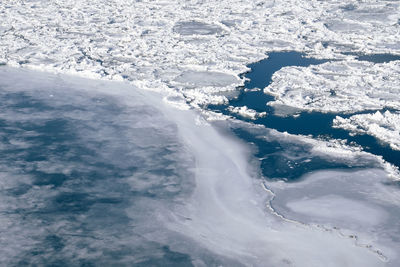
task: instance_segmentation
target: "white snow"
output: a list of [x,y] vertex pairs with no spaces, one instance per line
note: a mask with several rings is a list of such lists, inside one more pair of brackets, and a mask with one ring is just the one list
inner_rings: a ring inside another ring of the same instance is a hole
[[303,110],[312,111],[346,113],[367,110],[374,110],[384,108],[400,109],[400,96],[399,92],[400,80],[400,61],[376,64],[362,61],[349,60],[347,61],[335,61],[315,66],[305,67],[286,67],[277,72],[273,76],[273,81],[264,91],[275,96],[276,100],[268,103],[275,107],[278,111],[286,106],[293,107]]
[[[212,86],[212,90],[203,88],[202,82],[187,94],[184,87],[176,88],[173,81],[188,70],[224,73],[236,76],[247,70],[246,64],[265,58],[268,51],[287,50],[305,51],[317,57],[344,58],[339,52],[358,51],[365,53],[400,53],[398,23],[400,4],[396,1],[354,1],[350,2],[334,1],[301,0],[279,1],[227,0],[217,1],[150,1],[100,0],[78,1],[71,0],[37,1],[6,1],[0,5],[1,26],[0,31],[0,61],[13,66],[20,66],[65,73],[72,73],[87,77],[131,81],[140,88],[169,92],[178,91],[189,98],[192,106],[207,103],[223,103],[224,98],[210,92],[233,90],[244,82],[239,79],[223,88]],[[371,103],[366,101],[359,103],[360,108],[381,105],[375,98]],[[387,70],[391,77],[398,74],[398,66],[393,66],[394,70]],[[353,95],[362,95],[362,83]],[[322,75],[317,79],[326,84],[328,78]],[[297,106],[305,104],[300,100]]]
[[229,106],[228,109],[231,113],[235,113],[243,117],[248,118],[254,120],[263,117],[264,117],[268,114],[265,112],[258,112],[255,110],[251,109],[246,106],[238,107]]
[[338,116],[333,120],[333,127],[337,128],[341,128],[349,131],[353,134],[367,134],[371,135],[375,137],[379,140],[389,145],[392,149],[396,150],[400,150],[400,112],[392,112],[388,111],[382,112],[378,111],[374,113],[361,114],[350,116],[349,118],[345,118]]
[[227,74],[215,72],[207,72],[203,71],[203,72],[197,71],[199,72],[191,71],[185,71],[177,77],[174,81],[189,86],[197,87],[200,86],[209,86],[222,87],[237,83],[238,81],[235,76]]

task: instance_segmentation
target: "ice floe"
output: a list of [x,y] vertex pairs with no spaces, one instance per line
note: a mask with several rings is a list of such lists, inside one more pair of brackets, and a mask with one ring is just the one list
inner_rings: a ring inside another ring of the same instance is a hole
[[273,77],[273,82],[263,91],[276,97],[275,101],[268,104],[275,107],[278,111],[287,106],[309,111],[344,113],[348,113],[366,110],[374,110],[386,108],[400,109],[399,85],[400,69],[400,61],[395,61],[388,63],[375,64],[370,62],[349,60],[350,61],[334,61],[319,65],[307,67],[286,67],[275,73]]
[[375,137],[379,140],[389,145],[393,149],[400,150],[400,112],[392,112],[388,111],[382,112],[378,111],[374,113],[360,114],[355,115],[345,118],[338,116],[334,119],[333,123],[333,127],[338,128],[342,128],[351,132],[351,134],[367,134],[371,135]]
[[209,86],[222,87],[237,83],[238,79],[235,76],[223,73],[215,72],[205,72],[185,71],[177,77],[174,81],[184,84],[184,85],[196,87]]
[[175,32],[179,33],[181,35],[208,35],[220,33],[222,30],[222,28],[216,25],[214,25],[202,22],[196,21],[181,21],[176,24],[173,28]]
[[237,107],[229,106],[228,109],[230,112],[235,113],[245,118],[248,118],[254,120],[265,116],[268,114],[265,112],[258,112],[254,110],[247,107],[248,106]]

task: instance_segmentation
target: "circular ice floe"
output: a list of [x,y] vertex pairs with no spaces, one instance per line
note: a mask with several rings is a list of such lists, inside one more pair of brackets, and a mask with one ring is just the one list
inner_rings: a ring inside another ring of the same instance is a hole
[[188,85],[205,87],[203,86],[223,87],[228,86],[234,83],[238,83],[238,79],[235,76],[228,74],[220,72],[197,71],[196,71],[185,71],[177,77],[174,81],[180,83]]
[[180,34],[181,35],[211,35],[219,33],[223,30],[222,29],[221,27],[217,25],[205,23],[197,21],[181,21],[177,23],[176,23],[173,29],[174,31],[175,32]]

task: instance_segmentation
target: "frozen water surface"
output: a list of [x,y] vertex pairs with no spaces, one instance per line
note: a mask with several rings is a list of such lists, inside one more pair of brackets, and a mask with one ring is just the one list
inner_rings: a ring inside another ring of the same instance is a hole
[[[383,173],[375,170],[364,170],[353,172],[342,172],[338,171],[322,172],[316,172],[306,177],[300,182],[287,185],[281,187],[280,182],[270,184],[276,195],[272,202],[272,207],[286,218],[298,220],[305,223],[311,223],[340,231],[346,236],[352,235],[360,245],[365,244],[374,240],[376,245],[375,250],[387,250],[388,255],[393,253],[398,245],[400,232],[398,227],[399,213],[397,212],[400,200],[398,188],[392,186],[385,181]],[[282,190],[287,192],[282,194]]]
[[174,27],[174,31],[180,34],[181,35],[209,35],[219,33],[223,30],[219,26],[201,22],[195,21],[184,21],[182,22],[178,22]]
[[[272,77],[283,68],[290,66],[296,66],[307,67],[311,65],[317,66],[327,61],[304,57],[306,55],[293,51],[284,52],[274,52],[269,54],[267,59],[250,65],[251,71],[242,75],[247,79],[244,88],[236,98],[232,99],[225,105],[208,105],[212,110],[241,119],[253,120],[256,124],[275,129],[279,131],[305,135],[309,134],[315,137],[329,138],[346,140],[351,143],[361,146],[364,150],[383,157],[387,161],[398,167],[400,166],[400,155],[397,150],[399,130],[396,126],[398,121],[397,114],[387,111],[383,113],[377,112],[371,116],[367,110],[365,114],[351,115],[336,112],[328,113],[317,111],[307,111],[288,105],[277,105],[274,96],[262,92],[259,88],[268,88],[273,81]],[[266,156],[264,147],[269,145],[256,137],[240,132],[239,136],[249,142],[255,142],[259,147],[257,156],[261,159],[264,173],[267,177],[270,169],[275,165],[271,163],[271,156]],[[336,93],[333,89],[330,93],[331,97],[336,97]],[[336,130],[339,128],[347,130]]]
[[[392,164],[399,166],[397,148],[400,74],[399,17],[400,5],[398,1],[255,1],[251,0],[191,1],[127,1],[123,0],[37,1],[3,1],[0,5],[0,73],[1,77],[0,148],[2,152],[0,182],[1,260],[2,265],[51,265],[231,266],[399,266],[398,210],[398,185],[387,178],[399,176]],[[250,70],[249,64],[274,56],[272,51],[300,51],[307,55],[294,64],[277,67],[267,75],[255,72],[248,82],[243,74]],[[21,72],[1,65],[29,68],[98,79],[89,81],[66,76]],[[258,81],[271,81],[269,85],[249,87],[247,93],[240,95],[238,87]],[[225,115],[213,113],[206,105],[227,104]],[[371,135],[392,147],[375,144],[370,139]],[[247,143],[241,143],[231,135],[229,129]],[[326,132],[335,118],[335,126],[341,128]],[[211,125],[202,118],[221,121]],[[138,90],[157,90],[158,94]],[[236,104],[230,99],[239,94]],[[111,83],[98,80],[125,81]],[[355,136],[347,136],[342,128]]]
[[229,74],[214,72],[205,72],[185,71],[176,78],[175,81],[180,83],[195,87],[208,86],[222,87],[237,83],[238,79],[234,76]]
[[[255,176],[257,172],[248,162],[249,150],[230,136],[222,133],[227,131],[221,123],[219,131],[205,123],[195,123],[197,116],[191,111],[175,110],[165,106],[154,94],[137,92],[137,88],[125,84],[83,80],[65,76],[56,76],[16,70],[3,67],[1,71],[2,135],[1,148],[3,152],[1,182],[3,247],[8,247],[0,255],[3,264],[41,264],[81,265],[85,264],[160,265],[279,265],[318,266],[323,263],[328,266],[336,266],[337,256],[346,264],[354,266],[377,266],[396,261],[397,254],[384,246],[384,241],[381,250],[375,250],[375,239],[367,241],[369,246],[361,246],[351,238],[345,238],[337,231],[327,232],[311,225],[304,226],[286,220],[269,210],[266,205],[272,193],[263,190]],[[348,154],[357,161],[357,154]],[[287,142],[275,134],[275,139]]]
[[343,118],[339,116],[336,117],[333,122],[333,127],[346,129],[355,135],[358,134],[369,134],[374,136],[381,141],[389,145],[392,149],[396,150],[400,150],[400,112],[392,112],[388,111],[382,112],[382,113],[378,111],[372,114],[362,114],[354,115],[348,118]]
[[[341,1],[310,1],[294,0],[281,2],[240,0],[175,2],[155,1],[90,0],[82,2],[70,1],[37,1],[33,2],[15,1],[0,5],[0,11],[3,23],[0,29],[0,61],[14,66],[24,66],[105,79],[124,79],[146,88],[173,94],[177,93],[170,83],[183,72],[189,70],[230,73],[237,76],[247,70],[246,65],[264,58],[266,53],[276,50],[290,50],[305,51],[319,58],[343,58],[343,52],[355,52],[365,54],[400,54],[398,25],[399,1],[374,1],[345,3]],[[310,93],[301,95],[296,91],[290,94],[294,99],[280,100],[299,108],[351,109],[354,105],[369,108],[384,105],[374,97],[370,104],[363,88],[368,84],[361,81],[356,87],[351,80],[337,81],[351,91],[355,98],[359,97],[360,103],[346,105],[338,100],[325,99],[325,90],[321,90],[321,105],[305,106]],[[315,88],[314,94],[324,88],[335,89],[327,83],[333,79],[342,79],[342,71],[328,70],[334,76],[321,74],[307,78],[312,70],[289,69],[277,76],[271,89],[279,94],[286,85],[283,81],[291,81],[291,71],[302,71],[292,75],[301,79],[299,86],[308,89]],[[193,106],[206,103],[225,102],[224,98],[212,94],[200,87],[186,95],[184,88],[178,89],[179,93],[189,97]],[[354,66],[345,62],[345,74],[369,73],[368,64]],[[375,66],[377,72],[388,73],[392,77],[399,73],[395,63],[387,66]],[[389,87],[395,89],[398,82],[395,78],[392,85],[374,76],[375,84],[385,93]],[[230,85],[232,90],[243,82]],[[314,87],[313,81],[317,81],[321,86]],[[227,89],[216,87],[215,91]]]
[[[1,247],[0,259],[1,265],[44,265],[51,266],[132,264],[148,262],[183,265],[191,264],[190,256],[174,252],[167,244],[154,241],[144,235],[159,232],[158,214],[193,191],[194,176],[190,169],[194,166],[194,160],[176,136],[178,127],[172,123],[140,93],[125,90],[124,86],[37,73],[0,68],[0,87],[1,109],[0,115],[1,157],[0,187],[1,191],[0,217]],[[125,97],[118,96],[123,89]],[[105,92],[111,87],[114,92]]]

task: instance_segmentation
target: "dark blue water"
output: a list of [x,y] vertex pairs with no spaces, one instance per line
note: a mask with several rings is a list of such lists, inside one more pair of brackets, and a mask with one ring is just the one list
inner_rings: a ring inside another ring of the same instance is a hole
[[[400,166],[400,152],[392,150],[388,145],[381,144],[375,137],[364,135],[350,136],[346,130],[332,128],[332,121],[338,115],[344,117],[348,117],[354,114],[339,114],[312,112],[300,112],[298,117],[284,117],[273,115],[273,108],[267,105],[268,102],[274,100],[273,96],[265,94],[261,91],[249,91],[242,89],[237,99],[233,99],[226,105],[209,106],[210,109],[232,116],[240,120],[262,125],[283,132],[287,132],[293,134],[312,135],[313,137],[341,139],[346,139],[350,142],[362,146],[364,150],[373,154],[382,156],[387,161],[397,166]],[[284,158],[276,159],[276,152],[282,149],[276,144],[272,144],[262,139],[256,137],[252,134],[243,129],[240,130],[236,129],[236,133],[240,138],[257,145],[257,152],[256,156],[261,159],[261,163],[263,174],[267,177],[276,177],[294,179],[300,175],[309,171],[320,168],[355,167],[344,163],[330,162],[324,160],[315,160],[302,164],[296,163],[294,167],[288,168]],[[288,52],[276,52],[270,53],[268,59],[249,65],[251,71],[243,75],[250,80],[246,82],[244,88],[249,89],[260,88],[262,89],[268,86],[272,81],[272,74],[282,68],[288,66],[304,66],[317,65],[328,61],[318,59],[306,58],[304,54],[297,52],[292,51]],[[248,119],[244,119],[236,114],[231,112],[226,108],[230,105],[236,107],[246,106],[259,112],[267,111],[268,115],[263,118],[259,118],[254,121]],[[385,60],[396,60],[397,56],[381,55],[369,55],[367,56],[359,56],[359,60],[367,60],[378,62]],[[271,147],[279,148],[271,151]]]
[[268,54],[268,59],[262,60],[258,62],[247,65],[252,70],[244,75],[246,78],[251,79],[244,86],[249,89],[258,88],[263,88],[267,85],[271,83],[272,75],[283,67],[290,66],[299,66],[308,67],[306,66],[321,64],[326,62],[329,60],[317,59],[305,57],[305,54],[294,51],[290,51],[286,52],[273,52]]
[[287,140],[277,140],[273,138],[266,138],[270,133],[261,129],[250,129],[245,126],[241,127],[235,124],[233,131],[238,137],[244,140],[253,147],[255,156],[259,159],[259,162],[263,176],[268,179],[276,179],[288,181],[296,181],[304,175],[316,170],[327,169],[350,169],[367,167],[375,167],[379,168],[379,164],[371,158],[366,158],[361,161],[356,161],[350,162],[337,158],[331,157],[331,158],[314,155],[312,151],[314,146]]
[[400,55],[388,54],[370,54],[362,55],[355,53],[349,52],[347,53],[343,53],[346,55],[352,55],[356,56],[356,59],[362,61],[366,61],[374,63],[386,63],[391,61],[400,60]]

